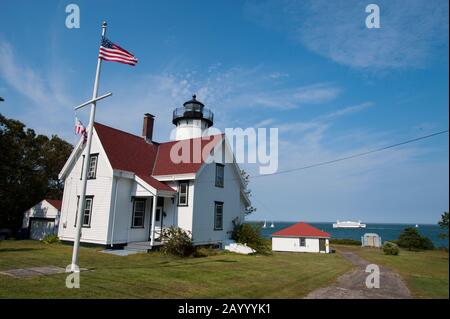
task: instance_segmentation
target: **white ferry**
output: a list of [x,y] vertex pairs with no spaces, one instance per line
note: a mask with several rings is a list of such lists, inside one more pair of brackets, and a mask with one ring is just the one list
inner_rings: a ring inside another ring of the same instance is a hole
[[340,221],[338,220],[337,222],[333,224],[333,228],[366,228],[366,224],[361,223],[361,221]]

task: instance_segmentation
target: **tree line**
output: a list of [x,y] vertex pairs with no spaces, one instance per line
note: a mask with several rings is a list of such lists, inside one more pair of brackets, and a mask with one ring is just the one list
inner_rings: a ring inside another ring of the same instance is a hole
[[20,229],[24,212],[43,199],[62,199],[63,185],[58,179],[58,174],[72,151],[73,146],[56,135],[50,137],[36,133],[33,129],[27,128],[25,124],[17,120],[7,118],[0,113],[0,228]]

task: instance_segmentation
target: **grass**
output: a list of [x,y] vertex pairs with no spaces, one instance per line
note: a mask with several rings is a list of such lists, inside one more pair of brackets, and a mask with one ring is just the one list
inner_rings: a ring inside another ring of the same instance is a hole
[[[227,253],[201,258],[177,258],[163,255],[159,253],[137,254],[123,257],[100,253],[100,248],[81,247],[80,252],[80,267],[94,270],[81,273],[81,289],[69,289],[65,287],[65,274],[27,278],[13,278],[0,274],[0,298],[300,298],[317,288],[332,284],[338,276],[350,270],[352,266],[336,254],[277,253],[267,256],[256,255],[250,256]],[[12,269],[54,265],[64,267],[69,264],[71,256],[71,246],[60,244],[47,245],[36,241],[7,241],[0,242],[0,271]]]
[[407,285],[415,298],[449,298],[449,256],[448,252],[438,250],[418,251],[410,251],[401,249],[398,256],[385,255],[381,249],[354,247],[347,246],[346,248],[354,250],[360,256],[373,263],[383,265],[397,271],[405,280]]

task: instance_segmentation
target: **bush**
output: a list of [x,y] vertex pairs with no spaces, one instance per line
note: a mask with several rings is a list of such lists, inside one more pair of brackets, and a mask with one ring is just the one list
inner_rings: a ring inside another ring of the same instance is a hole
[[169,254],[182,257],[186,257],[190,256],[195,252],[195,248],[193,244],[190,232],[188,232],[180,228],[176,227],[171,227],[162,230],[162,237],[164,241],[164,244],[161,249],[165,254]]
[[232,235],[232,239],[238,243],[245,244],[249,247],[253,249],[258,253],[267,254],[271,252],[270,241],[261,236],[260,226],[249,224],[243,224],[239,224],[235,225]]
[[49,235],[45,236],[42,240],[43,243],[48,244],[59,243],[60,240],[59,239],[57,236],[58,235]]
[[386,255],[397,255],[399,254],[399,250],[398,246],[394,243],[386,241],[383,245],[382,247],[383,251]]
[[416,228],[408,227],[401,233],[397,242],[400,247],[405,248],[409,250],[418,250],[423,249],[425,250],[434,249],[434,246],[430,239],[419,234]]
[[361,246],[362,244],[360,240],[357,240],[345,238],[340,239],[338,238],[336,239],[332,239],[330,240],[330,244],[347,245],[356,245]]
[[194,257],[200,258],[203,257],[213,256],[219,254],[219,252],[218,250],[211,247],[197,247],[195,248]]

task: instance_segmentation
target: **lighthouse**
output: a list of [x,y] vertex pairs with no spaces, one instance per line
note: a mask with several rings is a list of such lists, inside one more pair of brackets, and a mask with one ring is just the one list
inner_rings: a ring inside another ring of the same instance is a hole
[[175,140],[181,140],[195,138],[205,135],[209,127],[213,126],[213,119],[214,115],[212,111],[204,107],[204,104],[196,99],[196,95],[194,94],[191,99],[183,103],[183,107],[177,108],[173,111],[173,123],[176,127],[175,132]]

